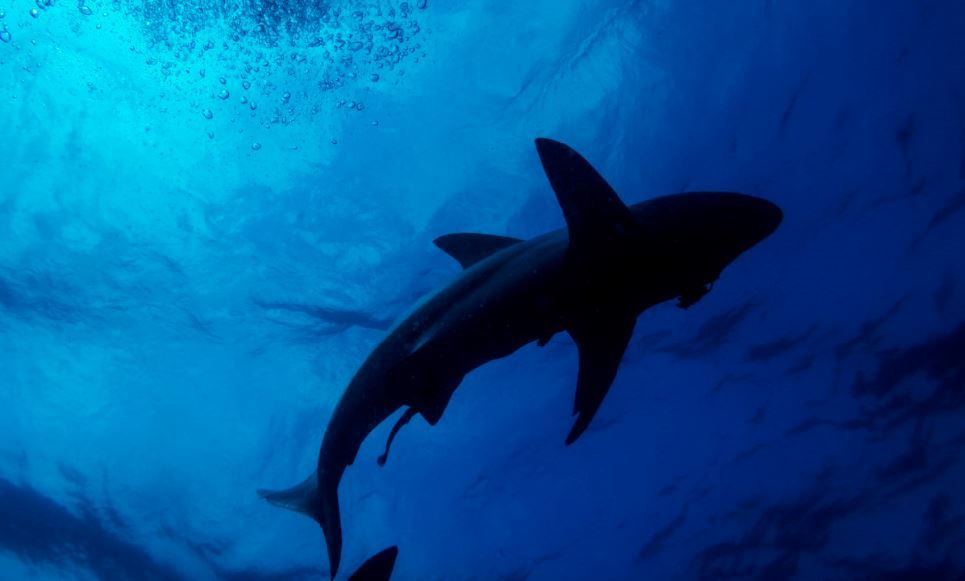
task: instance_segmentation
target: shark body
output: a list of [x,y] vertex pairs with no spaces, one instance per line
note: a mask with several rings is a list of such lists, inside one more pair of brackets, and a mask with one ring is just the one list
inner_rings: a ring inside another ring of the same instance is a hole
[[579,348],[579,366],[574,412],[576,418],[565,444],[573,444],[588,427],[614,379],[639,314],[654,305],[677,298],[679,306],[686,309],[701,299],[728,264],[772,233],[782,221],[782,210],[766,200],[736,193],[695,192],[662,196],[628,207],[593,167],[571,147],[550,139],[536,139],[538,155],[564,214],[567,227],[527,241],[483,234],[450,234],[434,241],[465,268],[451,284],[437,292],[388,333],[361,366],[336,406],[322,441],[316,472],[292,489],[259,493],[273,504],[307,514],[322,525],[333,579],[339,566],[342,534],[337,489],[346,468],[353,463],[363,441],[377,426],[401,408],[407,408],[390,434],[385,453],[399,429],[418,413],[432,426],[440,420],[455,389],[468,373],[487,362],[507,356],[534,340],[542,346],[558,333],[567,332]]

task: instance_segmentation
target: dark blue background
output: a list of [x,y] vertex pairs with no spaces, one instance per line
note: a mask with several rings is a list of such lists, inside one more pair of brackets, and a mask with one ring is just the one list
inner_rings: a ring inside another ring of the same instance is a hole
[[531,144],[537,135],[561,139],[585,153],[629,203],[688,189],[734,190],[770,198],[786,210],[780,231],[729,268],[710,295],[688,312],[665,305],[643,314],[617,381],[586,437],[564,449],[575,383],[576,351],[566,335],[485,367],[467,378],[438,427],[416,420],[402,431],[386,468],[375,466],[389,426],[376,430],[341,483],[346,573],[387,544],[400,544],[397,579],[961,578],[965,573],[965,294],[965,46],[965,3],[953,1],[588,1],[358,3],[82,2],[56,0],[50,5],[8,1],[0,22],[0,577],[292,579],[324,575],[328,569],[317,524],[259,501],[255,488],[292,485],[311,470],[325,424],[342,389],[384,332],[378,328],[457,273],[457,264],[430,245],[435,236],[459,230],[528,237],[563,225]]

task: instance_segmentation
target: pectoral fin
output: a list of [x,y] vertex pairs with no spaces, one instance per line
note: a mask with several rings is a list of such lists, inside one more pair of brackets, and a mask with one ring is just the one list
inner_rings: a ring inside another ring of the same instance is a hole
[[568,226],[570,250],[578,254],[589,253],[591,248],[616,242],[638,227],[630,211],[613,189],[588,161],[566,144],[546,138],[538,138],[536,142],[536,147],[546,175],[554,191]]
[[573,325],[568,330],[579,348],[579,367],[574,412],[578,417],[565,441],[569,445],[578,439],[589,425],[611,386],[635,326],[635,316],[619,313],[596,313]]

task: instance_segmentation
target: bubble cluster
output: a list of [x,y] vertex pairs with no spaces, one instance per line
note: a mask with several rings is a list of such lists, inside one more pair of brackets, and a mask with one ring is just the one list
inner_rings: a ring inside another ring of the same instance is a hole
[[324,90],[333,90],[343,86],[350,80],[365,78],[378,81],[381,72],[394,70],[409,56],[422,49],[415,39],[422,31],[415,14],[427,3],[353,2],[297,2],[281,3],[274,0],[247,0],[240,5],[211,0],[173,3],[168,0],[146,0],[125,6],[131,16],[143,23],[154,48],[168,48],[176,59],[184,61],[194,56],[239,57],[231,59],[244,67],[246,73],[298,72],[298,65],[309,63],[317,70],[319,62],[325,65],[317,85]]
[[[366,95],[387,83],[400,82],[407,62],[416,63],[426,54],[421,42],[425,33],[420,22],[428,3],[391,0],[311,0],[307,2],[280,2],[276,0],[244,0],[232,4],[219,0],[141,0],[137,2],[105,1],[103,13],[92,0],[34,0],[29,12],[35,19],[70,2],[80,12],[72,26],[72,30],[118,31],[110,25],[122,19],[139,27],[137,38],[124,37],[123,44],[161,75],[163,80],[200,113],[199,137],[207,133],[202,120],[236,123],[241,119],[253,119],[254,127],[269,128],[276,123],[285,125],[337,111],[367,117]],[[11,33],[0,23],[0,42],[11,43]],[[258,103],[270,105],[259,110]]]

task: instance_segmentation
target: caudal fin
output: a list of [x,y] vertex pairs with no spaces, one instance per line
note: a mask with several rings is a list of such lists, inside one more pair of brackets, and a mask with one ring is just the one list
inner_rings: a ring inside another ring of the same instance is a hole
[[317,522],[321,527],[326,540],[331,576],[334,580],[339,566],[342,541],[340,514],[337,495],[337,485],[321,488],[315,472],[299,485],[288,489],[274,491],[261,489],[257,491],[259,495],[273,505],[307,515]]

